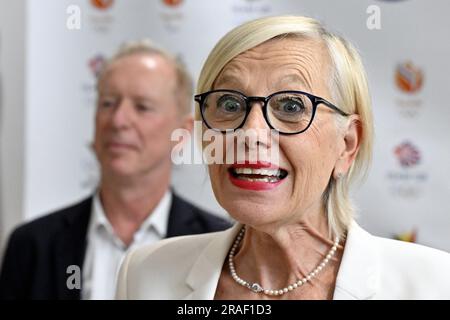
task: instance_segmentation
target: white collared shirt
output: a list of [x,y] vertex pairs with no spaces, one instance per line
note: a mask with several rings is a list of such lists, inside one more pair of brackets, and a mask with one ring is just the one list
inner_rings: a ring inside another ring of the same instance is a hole
[[87,300],[100,300],[113,299],[115,294],[116,280],[120,265],[125,255],[131,250],[142,245],[154,243],[166,237],[166,235],[170,208],[172,200],[172,193],[167,191],[154,210],[135,233],[131,244],[127,247],[115,233],[111,225],[104,212],[98,192],[94,197],[87,236],[87,247],[82,272],[82,299]]

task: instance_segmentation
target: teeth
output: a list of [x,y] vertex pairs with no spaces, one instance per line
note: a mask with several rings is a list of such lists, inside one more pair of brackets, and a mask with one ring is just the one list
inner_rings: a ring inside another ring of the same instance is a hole
[[254,182],[264,182],[271,183],[279,181],[279,179],[277,178],[272,177],[258,178],[251,178],[243,176],[239,176],[239,179]]
[[244,168],[234,168],[235,173],[238,174],[250,174],[268,176],[272,176],[276,177],[280,175],[281,174],[280,170],[274,169],[262,169]]

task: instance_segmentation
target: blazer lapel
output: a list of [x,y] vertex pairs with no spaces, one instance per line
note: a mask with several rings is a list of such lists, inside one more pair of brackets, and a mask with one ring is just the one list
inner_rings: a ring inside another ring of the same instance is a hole
[[171,237],[176,236],[193,234],[197,230],[192,230],[193,228],[195,229],[192,225],[194,221],[194,215],[192,211],[192,207],[187,203],[175,194],[175,193],[172,189],[172,202],[170,210],[166,237]]
[[347,237],[343,256],[337,277],[335,290],[333,299],[338,300],[361,299],[370,299],[376,294],[379,277],[379,253],[375,242],[373,236],[364,230],[354,221],[349,230]]
[[237,223],[230,229],[217,233],[217,235],[207,246],[199,256],[190,271],[186,279],[186,285],[193,291],[182,299],[205,300],[212,300],[214,297],[222,269],[223,264],[230,248],[242,225]]
[[[376,294],[379,275],[379,256],[378,249],[372,236],[353,222],[348,233],[343,256],[337,277],[335,290],[333,299],[338,300],[361,299],[370,299]],[[184,299],[205,300],[212,300],[214,297],[224,262],[230,248],[242,225],[238,223],[231,228],[218,234],[208,245],[199,256],[193,265],[186,279],[187,286],[192,290]]]
[[73,265],[79,266],[81,272],[80,276],[82,277],[82,271],[87,242],[86,239],[88,225],[91,214],[91,210],[92,198],[89,198],[76,207],[73,212],[65,217],[64,226],[61,231],[58,243],[56,243],[56,256],[55,265],[56,271],[57,299],[68,300],[79,300],[81,297],[81,290],[74,289],[70,291],[67,287],[67,280],[70,274],[67,274],[67,270],[68,266]]

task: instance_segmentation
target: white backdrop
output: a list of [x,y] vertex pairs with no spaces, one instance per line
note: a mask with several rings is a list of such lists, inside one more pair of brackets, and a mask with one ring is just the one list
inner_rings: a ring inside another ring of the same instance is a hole
[[[19,161],[23,161],[21,204],[17,203],[13,219],[9,211],[6,232],[13,225],[75,202],[91,193],[97,180],[97,170],[95,160],[89,148],[93,132],[95,65],[104,57],[111,55],[123,41],[148,37],[168,48],[185,61],[195,79],[207,54],[219,38],[237,24],[256,17],[279,14],[302,14],[317,18],[355,43],[361,53],[368,72],[374,105],[376,140],[373,166],[367,182],[354,193],[360,212],[359,222],[371,232],[387,237],[415,231],[418,242],[450,251],[450,205],[447,199],[450,195],[450,145],[447,140],[450,111],[447,95],[449,91],[450,21],[447,16],[450,11],[450,2],[443,0],[428,1],[418,0],[393,1],[353,0],[334,1],[330,0],[226,0],[216,1],[194,0],[106,0],[93,2],[112,5],[100,10],[89,0],[51,0],[23,1],[26,13],[24,71],[23,127],[8,129],[24,135],[23,154],[9,155],[2,165],[6,172]],[[214,201],[205,168],[198,164],[174,168],[173,184],[180,193],[203,207],[219,214],[226,214]],[[74,4],[81,8],[81,30],[70,30],[66,28],[67,7]],[[369,15],[366,11],[371,4],[380,8],[381,29],[369,30],[366,24]],[[4,105],[6,109],[17,108],[21,101]],[[3,0],[0,4],[2,12],[8,4]],[[5,73],[3,82],[11,81]],[[10,64],[3,57],[2,64]],[[3,184],[10,183],[3,176]]]

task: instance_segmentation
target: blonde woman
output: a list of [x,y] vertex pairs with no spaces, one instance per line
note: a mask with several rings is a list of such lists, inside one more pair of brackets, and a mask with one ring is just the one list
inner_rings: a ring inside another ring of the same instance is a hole
[[[444,271],[450,269],[450,255],[431,248],[375,237],[363,230],[354,220],[354,210],[349,197],[349,185],[365,173],[371,159],[373,130],[370,100],[365,72],[358,54],[351,44],[326,30],[318,21],[306,17],[283,16],[258,19],[239,26],[223,37],[209,55],[201,72],[196,99],[198,103],[197,118],[203,120],[204,128],[223,135],[252,129],[258,133],[256,141],[233,139],[233,145],[224,145],[224,160],[230,150],[243,150],[247,155],[256,149],[266,151],[278,147],[278,162],[259,157],[256,162],[214,163],[208,166],[212,186],[218,202],[237,222],[234,227],[225,231],[197,236],[179,237],[137,250],[128,255],[121,268],[117,295],[118,299],[401,299],[450,298],[450,278]],[[264,131],[279,134],[278,142],[268,137]]]

